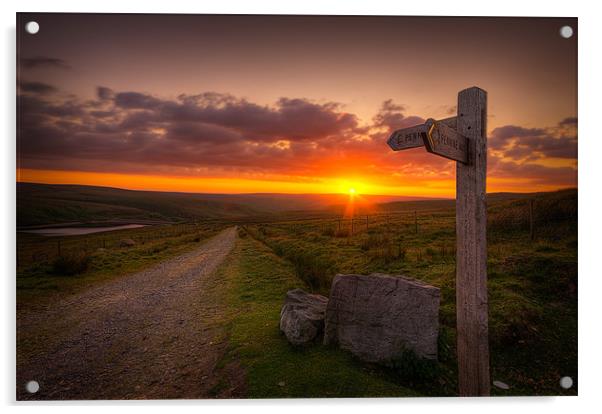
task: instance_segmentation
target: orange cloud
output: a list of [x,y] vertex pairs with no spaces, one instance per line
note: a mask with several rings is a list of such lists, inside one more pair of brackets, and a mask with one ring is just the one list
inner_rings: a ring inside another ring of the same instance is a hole
[[[361,124],[357,115],[344,111],[341,104],[334,102],[319,103],[299,98],[281,98],[272,105],[260,105],[228,94],[208,93],[186,95],[170,100],[139,92],[118,92],[105,87],[99,88],[96,99],[85,101],[63,95],[54,86],[32,81],[24,81],[19,84],[18,177],[20,181],[98,185],[153,190],[232,193],[249,192],[320,193],[345,192],[351,186],[366,194],[433,196],[453,196],[455,189],[454,163],[425,152],[423,148],[394,153],[385,144],[387,136],[395,129],[423,122],[423,117],[405,114],[405,107],[390,100],[384,102],[370,123]],[[535,191],[576,186],[576,118],[566,118],[553,127],[529,128],[512,125],[495,128],[490,134],[489,175],[489,191]]]

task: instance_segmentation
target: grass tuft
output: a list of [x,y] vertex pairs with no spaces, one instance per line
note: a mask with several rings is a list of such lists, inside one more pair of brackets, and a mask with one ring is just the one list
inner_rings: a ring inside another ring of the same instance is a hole
[[60,256],[53,260],[51,267],[51,273],[61,275],[71,276],[83,273],[88,270],[88,268],[92,259],[91,255],[84,252],[76,252]]

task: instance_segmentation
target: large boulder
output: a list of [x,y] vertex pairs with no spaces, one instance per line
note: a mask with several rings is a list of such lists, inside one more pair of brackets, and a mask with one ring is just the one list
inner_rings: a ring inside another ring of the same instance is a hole
[[393,276],[381,274],[370,275],[337,275],[333,281],[325,319],[324,344],[337,344],[363,360],[388,365],[401,355],[406,350],[412,350],[419,358],[437,359],[438,320],[440,297],[439,289],[416,280],[401,276]]
[[324,316],[328,300],[325,296],[307,293],[300,289],[295,289],[287,292],[284,304],[281,310],[280,325],[280,329],[285,335],[288,341],[294,345],[304,345],[309,343],[315,339],[323,330],[324,326]]

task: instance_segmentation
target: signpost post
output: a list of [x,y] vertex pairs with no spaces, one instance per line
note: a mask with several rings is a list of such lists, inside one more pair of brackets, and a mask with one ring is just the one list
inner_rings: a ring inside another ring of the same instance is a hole
[[388,145],[395,151],[418,147],[424,145],[428,152],[456,161],[456,301],[457,323],[457,350],[459,381],[459,392],[461,396],[486,396],[490,394],[489,350],[488,341],[487,251],[486,227],[487,223],[486,199],[487,144],[486,131],[487,109],[487,96],[485,91],[475,86],[459,92],[456,117],[439,120],[428,119],[425,124],[394,131],[388,141]]

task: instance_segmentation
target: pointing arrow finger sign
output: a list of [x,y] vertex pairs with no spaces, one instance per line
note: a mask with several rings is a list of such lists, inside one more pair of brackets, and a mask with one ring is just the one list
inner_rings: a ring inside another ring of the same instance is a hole
[[398,130],[393,132],[387,142],[391,149],[396,151],[419,147],[424,145],[424,139],[426,139],[428,130],[426,125],[422,124],[411,127]]
[[424,144],[428,152],[433,153],[458,162],[467,163],[468,159],[467,138],[462,135],[452,128],[443,123],[430,119],[425,122],[428,131],[423,139]]

